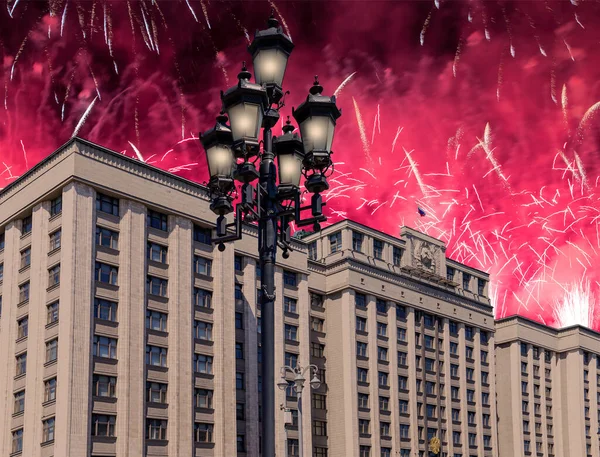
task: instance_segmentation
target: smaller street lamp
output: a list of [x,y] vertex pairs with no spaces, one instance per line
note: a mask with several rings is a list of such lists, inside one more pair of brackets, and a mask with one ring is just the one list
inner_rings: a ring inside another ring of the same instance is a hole
[[284,134],[274,139],[273,144],[278,162],[279,183],[278,192],[278,197],[282,200],[293,197],[299,190],[303,169],[304,154],[302,141],[297,133],[294,133],[295,128],[291,125],[289,115],[286,124],[283,128]]
[[[303,441],[302,418],[302,393],[306,380],[305,376],[307,372],[312,371],[313,378],[310,381],[310,387],[315,390],[320,387],[321,383],[317,375],[319,371],[317,365],[311,364],[303,369],[300,365],[296,365],[296,367],[285,366],[280,369],[281,378],[277,385],[280,390],[285,390],[289,387],[293,387],[297,394],[298,418],[299,451],[299,457],[303,457]],[[287,373],[293,374],[294,376],[293,382],[290,383],[286,378]]]

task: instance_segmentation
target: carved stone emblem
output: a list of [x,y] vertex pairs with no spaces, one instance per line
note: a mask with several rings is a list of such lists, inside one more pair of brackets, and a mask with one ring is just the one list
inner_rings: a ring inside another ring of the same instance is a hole
[[436,271],[436,247],[433,245],[424,241],[416,241],[415,245],[414,254],[414,265],[419,268],[429,271],[434,272]]

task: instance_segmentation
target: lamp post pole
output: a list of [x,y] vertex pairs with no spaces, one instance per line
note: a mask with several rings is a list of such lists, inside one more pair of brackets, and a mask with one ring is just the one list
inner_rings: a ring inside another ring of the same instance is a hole
[[[303,457],[303,433],[302,410],[302,393],[306,380],[305,376],[308,371],[312,371],[313,375],[312,379],[310,381],[310,388],[317,389],[320,387],[320,381],[317,376],[318,372],[318,366],[311,364],[303,369],[299,364],[295,367],[285,366],[281,368],[281,379],[277,386],[282,390],[287,389],[290,385],[295,388],[297,395],[298,425],[299,447],[299,457]],[[290,373],[296,376],[295,377],[292,384],[289,383],[286,378],[286,373]]]
[[272,128],[277,122],[279,115],[275,110],[269,110],[264,120],[263,141],[264,152],[261,158],[259,183],[266,189],[267,198],[261,199],[259,226],[259,254],[261,270],[261,286],[262,292],[261,315],[262,385],[262,455],[266,457],[275,456],[275,394],[273,382],[275,378],[274,371],[275,364],[274,313],[275,287],[275,266],[277,246],[277,209],[275,205],[277,192],[272,135]]

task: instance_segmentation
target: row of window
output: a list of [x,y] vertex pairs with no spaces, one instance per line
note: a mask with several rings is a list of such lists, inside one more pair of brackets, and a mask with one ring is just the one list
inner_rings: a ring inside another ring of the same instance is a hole
[[[46,352],[45,363],[51,363],[57,361],[58,349],[58,339],[56,338],[49,341],[45,344],[46,348]],[[23,352],[15,357],[16,365],[16,372],[15,376],[25,375],[27,370],[27,352]]]
[[[342,232],[339,231],[328,236],[329,246],[329,253],[333,254],[342,250]],[[372,252],[374,258],[384,260],[384,241],[374,238],[372,242]],[[353,230],[352,235],[352,250],[359,252],[363,252],[363,248],[364,234]],[[392,260],[394,265],[400,266],[403,250],[399,247],[393,246]],[[317,260],[317,242],[315,241],[308,244],[308,251],[309,259],[313,260]]]
[[[55,437],[55,418],[51,417],[43,420],[42,423],[42,444],[53,442]],[[22,452],[23,448],[23,440],[24,436],[23,431],[23,427],[13,431],[12,434],[12,449],[11,453],[18,453]]]

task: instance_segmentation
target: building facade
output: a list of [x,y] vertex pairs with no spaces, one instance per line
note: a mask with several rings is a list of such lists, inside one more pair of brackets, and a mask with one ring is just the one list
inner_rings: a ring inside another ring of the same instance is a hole
[[596,457],[600,455],[599,433],[600,407],[600,334],[580,326],[569,327],[557,330],[521,317],[514,316],[496,321],[496,366],[499,374],[497,378],[498,428],[501,456],[518,455],[534,455],[548,457],[589,456]]
[[[211,246],[211,229],[215,219],[205,187],[80,139],[72,140],[0,192],[0,365],[7,368],[0,373],[0,455],[36,457],[233,456],[260,456],[261,329],[260,274],[255,227],[245,226],[243,239],[230,244],[223,253]],[[445,257],[445,243],[406,227],[394,238],[352,221],[343,221],[294,240],[290,258],[278,260],[276,272],[276,366],[317,365],[322,385],[314,391],[307,384],[302,395],[303,446],[307,457],[428,457],[430,444],[439,439],[441,457],[492,457],[526,455],[523,425],[516,401],[522,340],[552,351],[557,368],[552,373],[552,417],[541,422],[557,429],[559,410],[569,434],[545,435],[541,440],[549,456],[567,456],[561,449],[574,449],[573,436],[592,447],[587,455],[598,456],[598,421],[592,399],[599,398],[591,364],[600,351],[595,333],[578,329],[580,340],[519,320],[516,328],[509,319],[494,323],[486,274]],[[296,456],[299,448],[297,397],[293,389],[275,389],[278,406],[292,413],[276,412],[277,456]],[[583,414],[579,417],[573,394],[575,366],[580,370]],[[583,363],[590,366],[586,381]]]

